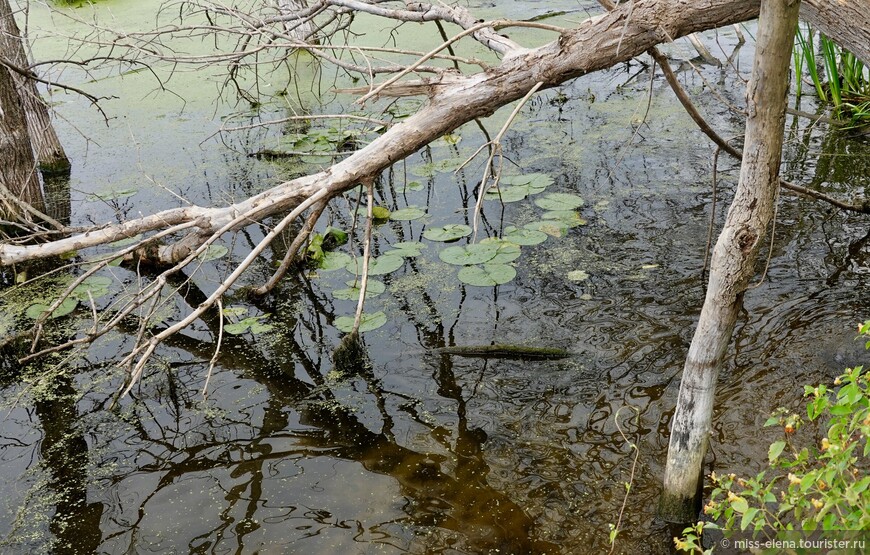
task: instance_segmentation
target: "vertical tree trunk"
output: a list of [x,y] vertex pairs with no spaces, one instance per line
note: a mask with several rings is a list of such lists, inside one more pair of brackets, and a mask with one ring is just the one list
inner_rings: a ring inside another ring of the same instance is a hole
[[[17,73],[11,72],[17,91],[21,98],[31,142],[39,168],[45,173],[67,173],[70,168],[70,163],[52,125],[48,109],[41,97],[34,82]],[[0,0],[0,55],[19,68],[27,68],[29,64],[23,41],[16,23],[8,0]]]
[[671,432],[662,496],[659,509],[660,517],[675,522],[692,522],[697,515],[702,464],[708,443],[717,377],[750,279],[754,274],[758,251],[773,215],[778,181],[789,78],[790,57],[798,16],[799,0],[762,0],[758,26],[757,43],[752,75],[746,91],[748,115],[739,183],[723,229],[714,248],[706,297],[685,365]]
[[16,91],[11,73],[6,67],[0,64],[0,194],[3,198],[0,211],[5,219],[14,219],[20,212],[18,205],[6,198],[11,195],[20,200],[28,203],[40,210],[43,208],[41,192],[24,114],[20,99]]

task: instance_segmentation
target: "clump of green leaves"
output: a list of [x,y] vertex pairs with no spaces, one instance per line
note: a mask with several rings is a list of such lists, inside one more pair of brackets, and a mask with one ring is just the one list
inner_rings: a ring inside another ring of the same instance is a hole
[[[713,549],[703,550],[701,534],[705,528],[727,532],[741,530],[772,537],[781,532],[796,530],[808,531],[859,530],[870,529],[870,476],[866,473],[870,444],[870,371],[857,366],[847,370],[833,382],[834,388],[825,385],[805,386],[806,418],[809,422],[827,422],[826,435],[812,447],[797,448],[795,435],[805,422],[804,417],[779,408],[764,425],[782,427],[785,438],[771,444],[768,453],[770,469],[750,478],[739,478],[732,474],[723,476],[711,475],[715,486],[704,511],[712,521],[684,529],[682,538],[674,539],[679,550],[695,553],[711,553]],[[859,326],[859,333],[870,350],[870,319]]]

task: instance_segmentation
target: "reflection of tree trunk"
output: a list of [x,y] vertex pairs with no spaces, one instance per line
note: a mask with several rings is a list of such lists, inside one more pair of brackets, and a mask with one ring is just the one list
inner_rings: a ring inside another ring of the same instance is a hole
[[100,545],[102,536],[100,525],[102,510],[102,503],[87,503],[87,489],[88,445],[82,434],[75,431],[78,416],[75,404],[76,392],[69,377],[61,375],[56,379],[54,390],[43,400],[35,402],[35,408],[44,432],[40,453],[44,464],[51,474],[50,486],[58,499],[50,528],[55,538],[52,554],[94,553]]
[[709,282],[706,297],[685,365],[671,433],[660,512],[665,521],[692,522],[697,515],[698,488],[710,431],[716,382],[749,281],[755,272],[755,261],[774,211],[780,164],[789,76],[790,56],[800,5],[799,0],[766,0],[761,3],[756,50],[752,76],[747,89],[747,107],[749,114],[739,184],[725,223],[713,252]]
[[[12,77],[21,98],[31,142],[40,169],[45,173],[67,173],[71,165],[51,123],[49,112],[36,87],[35,82],[13,72]],[[19,68],[27,68],[29,64],[20,33],[13,16],[8,0],[0,0],[0,55]]]
[[70,225],[71,211],[70,178],[69,173],[57,173],[53,174],[43,173],[43,181],[45,208],[45,214],[62,224],[66,225]]
[[[284,25],[287,32],[299,40],[305,42],[313,41],[314,28],[310,19],[304,18],[286,21]],[[308,8],[306,0],[278,0],[278,6],[281,14],[287,16],[297,14],[307,10]]]
[[6,219],[14,219],[14,215],[20,213],[18,205],[5,198],[7,194],[36,207],[40,211],[43,207],[41,189],[36,171],[24,114],[20,99],[16,92],[11,72],[4,66],[0,65],[0,191],[4,195],[0,211]]

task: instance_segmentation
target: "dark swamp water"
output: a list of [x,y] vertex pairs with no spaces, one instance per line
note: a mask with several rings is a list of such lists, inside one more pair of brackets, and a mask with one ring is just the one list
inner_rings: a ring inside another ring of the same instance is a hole
[[[367,301],[367,311],[384,311],[387,324],[363,335],[370,364],[353,374],[334,369],[331,356],[341,337],[334,320],[353,313],[355,302],[332,295],[354,277],[349,271],[303,272],[287,277],[277,293],[254,305],[234,296],[224,302],[272,327],[258,334],[224,335],[205,401],[201,394],[215,345],[215,321],[201,322],[164,344],[139,385],[114,411],[107,408],[124,375],[115,363],[134,340],[123,329],[59,367],[60,359],[25,368],[3,361],[0,447],[0,527],[4,552],[107,553],[607,553],[609,531],[619,516],[638,444],[638,459],[616,552],[669,553],[672,532],[654,518],[670,423],[683,361],[703,297],[702,269],[711,201],[712,147],[689,122],[662,79],[656,77],[648,120],[634,131],[645,110],[649,71],[635,61],[540,94],[526,105],[504,140],[510,173],[545,173],[555,181],[546,191],[581,195],[583,224],[521,251],[513,281],[497,287],[466,286],[437,255],[446,245],[422,237],[430,227],[468,223],[482,161],[452,173],[484,140],[474,125],[398,164],[377,186],[378,203],[391,210],[423,206],[425,218],[384,223],[375,230],[376,255],[403,241],[421,241],[423,251],[380,279],[386,292]],[[777,432],[760,427],[774,407],[799,408],[803,384],[830,381],[845,367],[866,360],[853,330],[869,314],[870,232],[866,218],[850,216],[811,201],[782,196],[765,283],[750,292],[720,379],[709,470],[757,473]],[[235,126],[284,116],[283,95],[257,113],[240,113],[233,103],[213,105],[216,80],[180,72],[170,82],[188,101],[155,93],[147,76],[113,72],[91,83],[122,99],[107,103],[112,120],[107,128],[81,98],[58,95],[59,128],[74,163],[70,187],[72,224],[109,221],[189,201],[212,206],[253,193],[325,161],[307,157],[308,166],[246,157],[245,153],[281,145],[282,132],[256,129],[208,139],[231,112]],[[870,186],[870,143],[789,116],[783,177],[842,197],[862,199]],[[205,263],[189,284],[166,296],[167,321],[197,305],[264,234],[254,225],[224,242],[228,255]],[[575,356],[553,361],[460,357],[439,353],[442,346],[518,344],[564,348]],[[738,106],[752,55],[751,42],[734,55],[734,67],[701,66],[705,80]],[[510,204],[487,203],[482,233],[491,236],[541,217],[533,198]],[[690,69],[680,76],[724,137],[741,133],[740,122]],[[737,164],[723,158],[716,221],[720,224],[737,177]],[[513,2],[499,8],[508,18],[534,17],[555,3]],[[277,243],[244,280],[260,284],[284,253]],[[138,21],[154,6],[115,1],[110,6],[119,21]],[[114,267],[109,273],[115,295],[149,276]],[[730,32],[704,37],[723,60],[737,42]],[[348,229],[353,201],[333,205],[327,221]],[[12,295],[3,294],[6,331],[22,324]],[[73,30],[72,24],[34,9],[33,21],[56,30]],[[294,86],[312,90],[309,65],[301,64]],[[91,311],[79,307],[66,321],[85,327]],[[694,55],[685,44],[666,49],[676,61]],[[487,122],[491,134],[501,127],[509,108]],[[568,19],[585,17],[575,3],[564,2]],[[332,99],[322,112],[339,109]]]

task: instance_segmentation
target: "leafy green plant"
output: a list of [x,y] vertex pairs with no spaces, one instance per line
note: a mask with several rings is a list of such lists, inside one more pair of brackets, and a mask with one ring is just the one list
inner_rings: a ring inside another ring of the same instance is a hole
[[[796,530],[808,531],[861,530],[870,529],[870,476],[866,473],[870,443],[870,372],[858,366],[847,370],[834,381],[834,389],[825,385],[805,386],[806,418],[809,422],[826,422],[826,436],[813,447],[797,448],[795,435],[805,422],[803,416],[781,409],[774,412],[764,425],[782,427],[785,437],[771,444],[768,453],[770,471],[763,471],[751,478],[738,478],[733,474],[711,477],[715,486],[704,511],[713,521],[684,529],[682,538],[674,539],[679,550],[696,553],[710,553],[702,548],[700,537],[702,529],[717,529],[726,533],[741,530],[770,537],[782,532]],[[865,346],[870,350],[870,319],[859,326],[859,335],[867,340]]]

